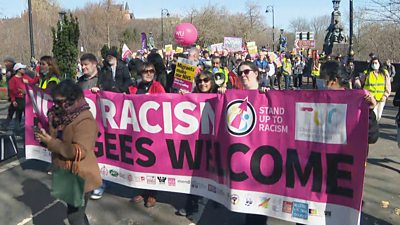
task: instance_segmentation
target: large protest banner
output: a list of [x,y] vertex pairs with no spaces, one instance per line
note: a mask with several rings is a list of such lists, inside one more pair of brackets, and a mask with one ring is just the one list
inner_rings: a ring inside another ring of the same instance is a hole
[[[96,151],[102,175],[104,179],[131,187],[193,194],[202,196],[215,200],[234,212],[251,213],[271,216],[289,221],[317,225],[335,225],[339,224],[356,225],[359,221],[367,152],[368,110],[363,91],[271,91],[266,94],[260,94],[256,91],[229,91],[225,95],[211,94],[196,94],[126,95],[104,92],[93,94],[86,91],[86,98],[99,125],[100,134],[96,144]],[[27,98],[26,117],[26,158],[31,159],[50,160],[50,154],[34,140],[32,132],[33,118],[38,117],[42,122],[49,106],[49,97],[36,89],[29,88],[28,93],[34,99]]]

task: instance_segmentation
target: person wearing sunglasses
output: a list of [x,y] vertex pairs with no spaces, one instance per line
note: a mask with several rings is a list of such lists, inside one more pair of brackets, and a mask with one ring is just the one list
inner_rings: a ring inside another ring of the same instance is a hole
[[[218,91],[218,87],[215,83],[214,75],[212,72],[208,71],[202,71],[199,75],[195,77],[195,87],[193,91],[193,93],[217,93]],[[178,210],[177,215],[184,216],[186,216],[189,220],[193,220],[192,219],[193,214],[197,213],[199,209],[198,200],[199,202],[200,197],[198,196],[189,194],[186,200],[185,207]],[[181,90],[178,92],[181,94],[186,94],[189,92]]]
[[239,65],[238,70],[238,75],[242,83],[244,91],[245,90],[258,90],[261,92],[265,92],[270,89],[266,87],[260,87],[260,85],[259,78],[260,80],[259,72],[259,68],[252,62],[248,61],[244,61]]
[[[144,62],[142,67],[141,74],[141,82],[136,86],[129,86],[129,93],[133,95],[138,94],[150,94],[165,93],[163,85],[159,82],[155,80],[155,76],[156,72],[154,65],[148,62]],[[147,208],[154,207],[156,203],[156,191],[144,190],[132,198],[130,202],[137,203],[141,203],[145,200],[145,205]]]
[[35,136],[36,140],[44,144],[52,154],[52,163],[54,168],[71,169],[71,162],[75,159],[77,152],[77,146],[81,151],[81,158],[79,164],[78,175],[85,180],[84,187],[84,206],[67,205],[66,214],[70,225],[88,225],[89,222],[85,212],[91,192],[102,184],[100,171],[94,151],[98,132],[98,128],[97,123],[89,109],[91,108],[86,101],[82,89],[72,80],[64,80],[55,87],[52,92],[53,105],[48,112],[48,118],[49,126],[48,130],[42,129],[35,131]]
[[195,79],[195,87],[193,92],[196,93],[217,93],[217,85],[215,84],[214,75],[208,71],[202,71]]
[[[22,120],[22,116],[24,112],[25,108],[25,97],[26,93],[25,84],[29,84],[33,85],[39,82],[39,76],[37,75],[33,78],[26,74],[27,66],[20,63],[16,63],[13,68],[16,74],[9,80],[10,99],[12,104],[11,107],[13,107],[16,114],[15,133],[19,133],[20,129],[20,125]],[[8,117],[5,123],[10,124],[8,123],[13,119]]]
[[156,72],[155,68],[153,64],[148,62],[144,62],[146,63],[143,63],[142,69],[140,73],[141,77],[141,81],[139,82],[137,86],[130,86],[129,89],[129,93],[132,94],[148,94],[165,93],[165,89],[161,83],[155,80],[155,76]]

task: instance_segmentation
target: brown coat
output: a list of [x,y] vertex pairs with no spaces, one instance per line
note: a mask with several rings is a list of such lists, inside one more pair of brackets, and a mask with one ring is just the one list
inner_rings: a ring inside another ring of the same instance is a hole
[[75,149],[73,144],[79,144],[82,151],[82,158],[79,167],[79,174],[85,181],[85,192],[89,192],[101,186],[101,179],[100,172],[95,154],[94,155],[95,142],[97,137],[98,131],[97,123],[89,110],[85,110],[69,124],[63,129],[63,140],[57,139],[57,132],[50,124],[50,134],[53,138],[48,144],[48,148],[52,153],[52,162],[55,168],[66,168],[66,161],[69,160],[73,161],[75,156]]

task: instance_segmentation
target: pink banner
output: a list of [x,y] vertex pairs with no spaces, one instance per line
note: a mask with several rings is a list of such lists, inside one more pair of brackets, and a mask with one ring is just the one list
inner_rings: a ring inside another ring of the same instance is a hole
[[[96,151],[103,178],[115,182],[132,187],[194,194],[203,196],[219,202],[232,211],[265,215],[306,224],[358,224],[363,188],[363,183],[367,153],[368,107],[364,101],[364,91],[271,91],[266,94],[250,91],[230,91],[224,95],[210,94],[198,94],[126,95],[104,92],[95,95],[86,91],[87,100],[100,128],[100,134],[96,144]],[[49,154],[33,138],[32,129],[34,113],[32,102],[28,97],[26,111],[26,134],[27,158],[49,160]],[[37,104],[37,113],[44,114],[49,106],[47,98],[35,90],[28,89]]]

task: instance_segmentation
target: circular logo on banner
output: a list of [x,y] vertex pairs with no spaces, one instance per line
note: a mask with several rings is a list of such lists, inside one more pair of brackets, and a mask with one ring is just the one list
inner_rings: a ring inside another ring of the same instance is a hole
[[254,108],[248,101],[248,98],[241,100],[235,100],[229,103],[226,110],[226,118],[227,126],[229,133],[235,136],[244,136],[250,133],[254,129],[256,122],[256,116]]

